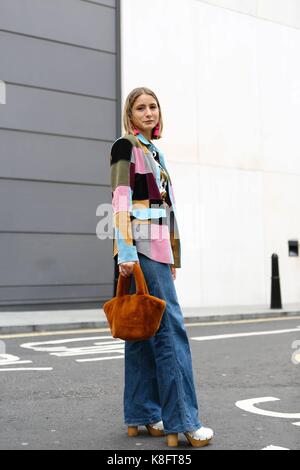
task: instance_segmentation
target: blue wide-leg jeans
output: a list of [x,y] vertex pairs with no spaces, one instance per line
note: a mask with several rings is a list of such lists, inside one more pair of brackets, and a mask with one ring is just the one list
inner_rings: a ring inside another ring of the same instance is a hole
[[[146,256],[138,253],[140,265],[147,283],[149,294],[165,300],[167,305],[159,329],[154,337],[144,341],[125,341],[125,374],[124,409],[125,425],[132,426],[154,423],[162,420],[166,434],[197,430],[201,425],[198,415],[198,407],[193,376],[191,352],[181,309],[179,305],[172,275],[170,265],[152,260]],[[135,280],[132,274],[130,293],[135,293]]]

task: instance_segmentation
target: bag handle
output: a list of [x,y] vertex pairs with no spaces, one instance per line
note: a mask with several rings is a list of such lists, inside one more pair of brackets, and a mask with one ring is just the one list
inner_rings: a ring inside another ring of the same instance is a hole
[[[147,294],[149,295],[149,293],[146,281],[139,263],[135,263],[133,267],[133,274],[135,278],[136,288],[136,294],[140,295]],[[116,296],[119,297],[123,295],[129,294],[130,287],[131,283],[131,276],[126,278],[119,273],[118,283]]]

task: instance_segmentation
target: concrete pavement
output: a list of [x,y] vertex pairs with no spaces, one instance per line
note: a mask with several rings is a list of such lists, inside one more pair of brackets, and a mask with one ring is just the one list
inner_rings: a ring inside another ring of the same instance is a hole
[[131,455],[141,455],[142,451],[151,451],[156,455],[163,453],[181,455],[185,452],[203,457],[202,451],[217,450],[260,450],[271,447],[300,450],[300,426],[299,371],[300,365],[293,362],[294,344],[300,340],[299,317],[231,323],[190,324],[187,329],[193,358],[193,369],[201,422],[215,430],[215,437],[211,444],[203,449],[191,448],[183,435],[179,435],[180,447],[167,449],[165,438],[151,438],[142,425],[138,436],[128,438],[123,418],[124,361],[124,343],[117,340],[111,341],[110,335],[103,331],[84,331],[37,334],[32,337],[25,335],[12,336],[1,341],[7,353],[2,358],[0,367],[1,389],[0,412],[1,419],[0,450],[80,450],[127,451]]

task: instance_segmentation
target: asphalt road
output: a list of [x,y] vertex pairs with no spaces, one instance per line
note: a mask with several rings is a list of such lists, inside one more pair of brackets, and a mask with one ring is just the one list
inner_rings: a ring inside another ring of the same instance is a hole
[[[167,450],[164,438],[150,438],[143,428],[137,438],[127,437],[123,419],[122,403],[123,395],[123,342],[112,339],[107,331],[102,330],[84,331],[28,335],[0,338],[0,449],[26,449],[153,450]],[[300,450],[300,318],[293,319],[187,326],[192,351],[195,379],[202,423],[215,429],[215,437],[211,446],[195,451],[225,450],[259,450],[271,446]],[[192,451],[181,434],[179,450]]]

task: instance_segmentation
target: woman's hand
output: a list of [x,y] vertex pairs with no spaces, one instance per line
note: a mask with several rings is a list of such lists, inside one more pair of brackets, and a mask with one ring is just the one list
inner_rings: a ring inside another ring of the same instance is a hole
[[170,266],[171,271],[174,282],[176,279],[176,268],[172,266]]
[[133,272],[134,266],[137,262],[126,262],[128,263],[123,263],[119,264],[119,272],[122,276],[126,278],[130,276]]

